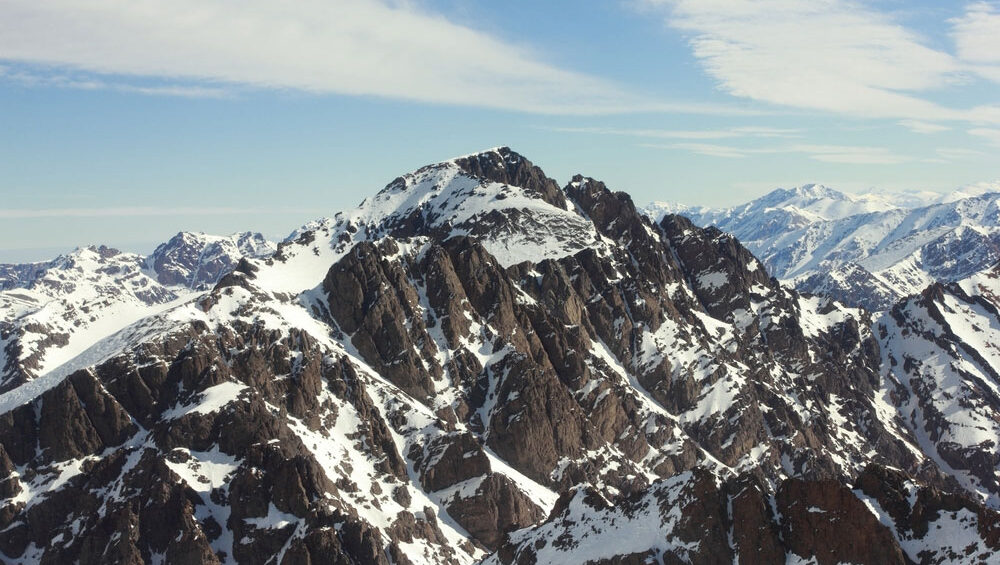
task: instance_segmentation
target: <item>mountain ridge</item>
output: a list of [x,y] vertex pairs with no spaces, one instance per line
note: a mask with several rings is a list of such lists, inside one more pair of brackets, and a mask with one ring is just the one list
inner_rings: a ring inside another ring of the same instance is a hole
[[[987,391],[996,377],[987,370],[943,373],[905,361],[919,346],[961,357],[972,337],[938,331],[917,345],[881,317],[782,286],[733,236],[674,215],[655,223],[638,211],[628,195],[580,175],[561,188],[523,157],[505,147],[428,166],[399,178],[358,208],[303,226],[266,258],[244,257],[218,282],[94,345],[65,375],[0,394],[0,553],[22,561],[220,562],[521,563],[551,562],[818,561],[896,562],[988,559],[1000,546],[988,440],[953,449],[947,435],[925,438],[914,431],[924,414],[942,430],[999,412],[988,393],[971,396],[976,412],[949,411],[947,389],[955,381]],[[970,296],[965,313],[987,328],[997,313]],[[927,307],[899,319],[925,330],[938,311]],[[649,535],[607,538],[599,533],[634,532],[640,520]],[[984,279],[974,293],[988,303],[993,291]]]
[[[818,199],[815,192],[778,190],[745,205],[725,210],[689,209],[678,212],[691,216],[698,225],[714,225],[734,235],[764,261],[771,274],[802,291],[826,295],[875,311],[887,309],[904,296],[918,293],[934,281],[958,281],[990,267],[999,260],[1000,225],[995,211],[1000,193],[988,192],[973,196],[957,193],[962,198],[940,197],[940,202],[909,208],[887,202],[873,206],[874,200],[867,200],[859,207],[857,197],[826,189]],[[674,207],[661,207],[654,204],[644,209],[655,218]],[[831,196],[833,201],[851,203],[845,207],[830,206]]]
[[40,373],[51,371],[122,327],[148,316],[196,291],[213,285],[245,256],[269,255],[276,248],[260,235],[247,232],[227,237],[182,232],[162,244],[148,257],[100,245],[82,247],[47,262],[7,266],[11,272],[20,273],[19,277],[0,293],[0,337],[3,341],[3,353],[0,357],[0,391],[6,391]]

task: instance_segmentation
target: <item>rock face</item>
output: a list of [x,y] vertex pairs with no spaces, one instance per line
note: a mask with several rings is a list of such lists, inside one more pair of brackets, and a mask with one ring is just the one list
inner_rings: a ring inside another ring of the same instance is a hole
[[817,563],[831,565],[842,562],[871,563],[893,563],[904,564],[906,560],[903,552],[890,532],[845,485],[833,480],[809,481],[790,479],[783,482],[775,497],[782,520],[782,532],[781,539],[786,541],[791,552],[802,557],[815,559]]
[[0,264],[0,291],[26,287],[32,283],[36,278],[48,268],[49,263],[43,262],[36,263],[14,264]]
[[[577,175],[563,189],[517,152],[502,148],[426,167],[397,179],[356,210],[302,227],[267,258],[243,257],[208,290],[185,294],[102,337],[73,362],[16,383],[0,397],[0,553],[14,562],[425,563],[770,563],[791,561],[885,563],[961,558],[973,562],[997,548],[994,489],[987,481],[989,442],[948,452],[947,442],[929,443],[905,399],[923,397],[898,374],[913,344],[895,342],[883,319],[817,296],[804,296],[779,284],[735,238],[673,215],[653,224],[629,199],[593,179]],[[957,343],[955,333],[936,333],[941,349]],[[972,550],[954,546],[959,533]]]
[[891,533],[846,486],[836,481],[789,479],[782,483],[773,499],[777,513],[772,512],[766,493],[750,479],[732,479],[719,486],[709,474],[699,470],[654,483],[641,497],[631,497],[613,505],[593,491],[583,489],[567,495],[558,512],[539,528],[516,532],[487,563],[563,563],[567,562],[646,563],[648,558],[666,563],[767,563],[786,562],[786,556],[823,564],[850,563],[908,563],[905,555]]
[[[1000,514],[994,509],[984,507],[963,494],[945,493],[933,487],[922,486],[909,479],[906,475],[894,470],[872,465],[856,480],[855,491],[867,504],[876,509],[883,525],[894,528],[900,544],[911,555],[916,555],[922,563],[976,562],[987,563],[995,558],[1000,542]],[[940,533],[943,540],[937,548],[928,547],[925,539]]]
[[925,450],[940,459],[950,475],[966,488],[988,501],[994,508],[1000,505],[1000,396],[1000,352],[997,348],[1000,338],[1000,271],[992,269],[956,284],[933,284],[921,294],[904,300],[878,319],[877,329],[884,343],[886,389]]

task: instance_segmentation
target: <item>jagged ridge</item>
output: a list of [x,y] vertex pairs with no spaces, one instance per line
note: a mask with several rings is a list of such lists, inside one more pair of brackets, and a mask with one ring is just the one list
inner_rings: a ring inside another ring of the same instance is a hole
[[850,195],[817,185],[807,185],[793,190],[777,190],[745,205],[731,209],[681,208],[653,203],[645,210],[654,217],[675,210],[692,218],[698,226],[713,225],[736,236],[765,263],[770,273],[801,291],[831,296],[852,305],[862,306],[872,311],[886,310],[903,297],[917,293],[936,281],[958,281],[990,267],[1000,260],[1000,214],[997,207],[998,193],[986,193],[973,196],[960,192],[935,199],[905,198],[874,194]]
[[[998,547],[991,485],[956,482],[889,400],[895,389],[869,315],[826,299],[800,296],[768,277],[763,265],[732,237],[673,215],[655,224],[637,211],[629,196],[577,175],[562,190],[522,156],[503,148],[434,165],[398,179],[356,210],[308,225],[285,241],[272,259],[244,259],[209,292],[126,328],[83,357],[64,380],[46,375],[0,398],[0,476],[4,474],[0,551],[15,559],[228,562],[470,563],[480,560],[663,560],[844,559],[871,562],[953,558],[955,539],[975,539],[968,560],[987,559]],[[896,472],[905,492],[965,492],[939,504],[940,518],[924,516],[896,492],[873,489],[865,477]],[[616,547],[596,537],[604,554],[596,555],[581,524],[622,532],[637,519],[656,532]],[[958,453],[959,460],[973,462],[975,453]]]

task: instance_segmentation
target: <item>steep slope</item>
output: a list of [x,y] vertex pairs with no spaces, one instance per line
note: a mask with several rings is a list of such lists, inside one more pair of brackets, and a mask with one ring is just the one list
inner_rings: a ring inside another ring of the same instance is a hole
[[874,465],[864,470],[852,487],[833,480],[787,479],[772,496],[752,477],[719,481],[698,468],[655,483],[638,495],[612,503],[590,489],[582,488],[566,493],[544,525],[511,533],[506,544],[486,560],[485,564],[639,563],[815,563],[824,565],[842,563],[990,563],[995,559],[1000,531],[1000,513],[985,508],[966,496],[951,494],[917,483],[898,471]]
[[144,262],[141,256],[101,246],[82,248],[49,263],[24,286],[0,292],[0,336],[3,351],[0,355],[0,391],[6,391],[36,376],[53,370],[107,335],[179,299],[179,294],[157,283],[144,272]]
[[[50,373],[0,396],[0,552],[17,561],[440,563],[582,561],[586,559],[727,561],[758,557],[831,559],[821,539],[846,559],[902,561],[918,543],[932,560],[947,555],[959,530],[977,543],[968,561],[1000,548],[995,513],[970,497],[947,500],[956,517],[942,530],[888,524],[881,511],[908,521],[918,510],[899,506],[897,493],[846,487],[887,467],[918,491],[962,491],[886,398],[878,339],[866,314],[825,299],[801,296],[770,279],[763,266],[731,236],[672,215],[655,224],[638,212],[629,197],[579,175],[562,189],[520,154],[501,148],[419,169],[394,181],[357,209],[302,227],[268,259],[244,259],[211,290],[136,322],[85,351],[59,373]],[[632,537],[593,537],[600,527]]]
[[994,507],[1000,505],[1000,356],[1000,270],[995,268],[957,283],[932,285],[919,295],[908,298],[880,317],[877,327],[882,338],[887,390],[896,401],[904,420],[913,430],[923,449],[970,491],[974,492]]
[[[713,225],[733,234],[764,262],[771,274],[804,292],[822,294],[875,311],[887,309],[902,297],[918,293],[929,284],[963,279],[1000,261],[1000,195],[993,193],[971,196],[961,193],[939,198],[940,202],[914,208],[901,207],[907,202],[882,196],[844,194],[826,188],[811,185],[795,190],[779,190],[743,206],[725,210],[693,209],[690,215],[697,225]],[[646,209],[655,218],[663,207],[654,204]]]

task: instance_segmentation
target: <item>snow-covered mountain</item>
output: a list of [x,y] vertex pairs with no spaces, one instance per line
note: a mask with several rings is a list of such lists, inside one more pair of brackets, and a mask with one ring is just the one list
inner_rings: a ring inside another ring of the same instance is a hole
[[47,264],[45,270],[35,274],[24,286],[0,292],[0,312],[2,316],[3,368],[0,390],[8,390],[35,375],[47,373],[83,351],[100,339],[149,314],[152,310],[177,300],[178,293],[159,284],[145,273],[143,257],[101,246],[78,249]]
[[[827,295],[872,310],[885,310],[902,297],[917,293],[936,281],[957,281],[1000,262],[1000,216],[998,210],[1000,194],[988,192],[973,196],[979,189],[936,196],[930,204],[927,198],[911,194],[898,195],[874,194],[850,195],[816,185],[808,185],[794,190],[780,189],[740,207],[720,210],[694,209],[681,211],[699,225],[712,225],[733,234],[764,262],[771,274],[802,291]],[[678,207],[654,203],[645,209],[654,219]]]
[[0,391],[8,390],[39,375],[51,372],[103,339],[130,324],[194,296],[193,289],[207,289],[245,257],[267,257],[277,248],[258,234],[244,233],[226,237],[181,232],[147,257],[102,246],[80,248],[49,262],[2,266],[0,272],[10,273],[6,287],[0,294]]
[[[266,258],[245,257],[209,290],[194,290],[97,342],[76,357],[0,395],[0,553],[16,562],[381,563],[478,563],[987,562],[1000,548],[995,449],[1000,437],[982,420],[1000,412],[1000,404],[984,393],[951,400],[980,402],[972,415],[920,382],[987,391],[999,381],[987,369],[934,372],[968,335],[936,332],[937,340],[916,343],[882,317],[784,287],[732,236],[672,214],[652,223],[628,198],[591,178],[576,176],[561,188],[521,154],[501,148],[428,166],[397,179],[356,209],[303,226]],[[978,430],[960,449],[950,449],[952,435],[927,435],[921,424],[930,407]],[[995,313],[970,297],[980,324],[993,324]],[[942,356],[916,367],[929,348]]]
[[217,282],[222,275],[232,270],[240,258],[267,258],[276,251],[276,244],[265,239],[260,233],[248,232],[237,233],[229,236],[219,236],[200,233],[180,232],[168,241],[158,246],[146,260],[147,269],[153,272],[157,281],[166,286],[184,286],[194,289],[208,289]]
[[884,372],[890,390],[894,387],[900,410],[923,450],[934,458],[939,466],[970,490],[979,490],[993,507],[1000,506],[997,487],[1000,483],[1000,369],[1000,265],[956,283],[931,285],[920,294],[907,298],[879,317],[875,327],[881,336]]

